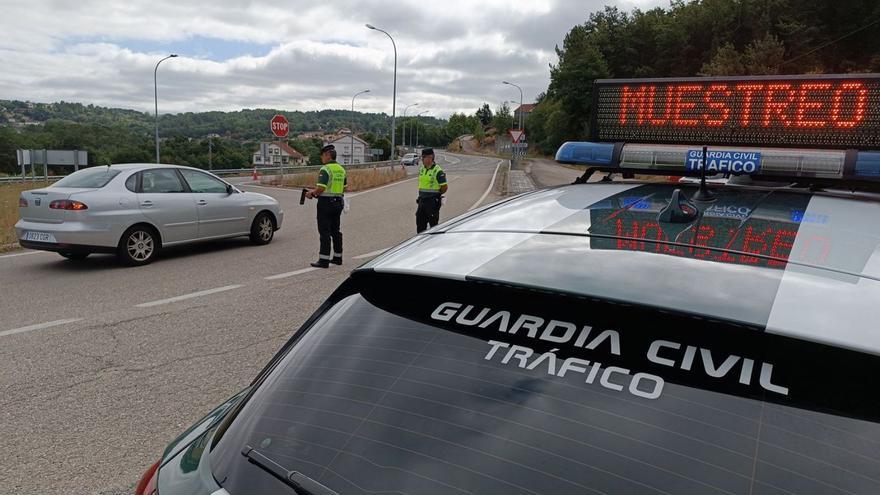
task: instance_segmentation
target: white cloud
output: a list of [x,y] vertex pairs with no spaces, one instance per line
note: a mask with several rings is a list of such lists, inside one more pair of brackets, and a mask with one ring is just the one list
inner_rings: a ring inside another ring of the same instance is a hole
[[[602,0],[500,0],[427,2],[416,0],[334,0],[323,3],[301,0],[282,2],[223,0],[196,3],[166,0],[114,2],[107,0],[0,0],[4,15],[0,17],[0,60],[5,61],[0,76],[1,97],[37,101],[74,101],[151,111],[153,102],[152,74],[156,61],[172,47],[179,47],[180,57],[163,63],[159,71],[160,112],[223,110],[258,107],[292,109],[349,108],[352,94],[368,87],[372,92],[357,99],[358,110],[390,113],[393,54],[387,36],[363,27],[367,21],[394,34],[398,49],[398,114],[404,105],[417,101],[434,115],[445,117],[454,111],[472,111],[484,101],[496,106],[503,100],[519,98],[515,88],[499,84],[502,79],[512,79],[523,87],[526,101],[545,89],[549,81],[548,65],[555,61],[554,47],[572,26],[587,19],[589,12],[603,8]],[[187,43],[207,37],[226,44],[239,43],[270,47],[255,54],[211,60],[186,51]],[[657,0],[619,1],[622,8],[654,6]]]

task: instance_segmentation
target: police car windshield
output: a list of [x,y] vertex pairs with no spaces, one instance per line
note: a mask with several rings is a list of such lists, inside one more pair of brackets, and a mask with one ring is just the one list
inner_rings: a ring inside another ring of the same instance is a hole
[[[217,444],[211,461],[215,476],[230,493],[271,493],[280,485],[243,459],[239,453],[245,444],[341,493],[734,493],[877,493],[880,488],[880,404],[867,382],[880,371],[877,357],[789,340],[747,328],[598,301],[470,283],[370,275],[349,284],[354,295],[343,297],[293,347],[258,388]],[[405,294],[425,295],[404,298],[387,290],[391,283]]]

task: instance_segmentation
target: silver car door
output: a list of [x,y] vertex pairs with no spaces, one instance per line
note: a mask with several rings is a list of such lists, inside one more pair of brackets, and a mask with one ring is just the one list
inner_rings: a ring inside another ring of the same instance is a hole
[[235,191],[230,194],[227,189],[227,184],[219,179],[209,174],[191,169],[179,169],[187,183],[195,201],[198,215],[198,236],[203,239],[247,233],[249,229],[248,221],[249,215],[249,209],[244,195]]
[[160,228],[163,244],[182,242],[197,239],[197,212],[192,193],[188,192],[175,168],[168,167],[151,169],[140,172],[140,187],[137,195],[141,212],[155,225]]

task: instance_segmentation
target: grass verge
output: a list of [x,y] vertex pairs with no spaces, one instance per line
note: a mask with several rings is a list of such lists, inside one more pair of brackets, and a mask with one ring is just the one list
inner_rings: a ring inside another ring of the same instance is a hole
[[4,184],[0,185],[0,252],[10,251],[19,248],[18,241],[14,230],[14,226],[18,219],[18,202],[19,196],[22,191],[44,187],[42,182],[29,182],[22,184],[23,183]]
[[[401,166],[370,169],[356,169],[347,171],[348,192],[354,192],[369,189],[401,180],[407,177],[405,169]],[[285,175],[283,184],[279,184],[277,176],[264,178],[263,184],[293,188],[314,187],[317,181],[318,172]]]

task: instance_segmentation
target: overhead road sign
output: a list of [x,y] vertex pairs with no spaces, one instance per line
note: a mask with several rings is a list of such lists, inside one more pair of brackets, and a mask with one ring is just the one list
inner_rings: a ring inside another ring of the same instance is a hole
[[596,80],[594,94],[594,113],[591,127],[592,141],[670,144],[689,143],[696,145],[751,146],[880,150],[880,74],[830,75]]

